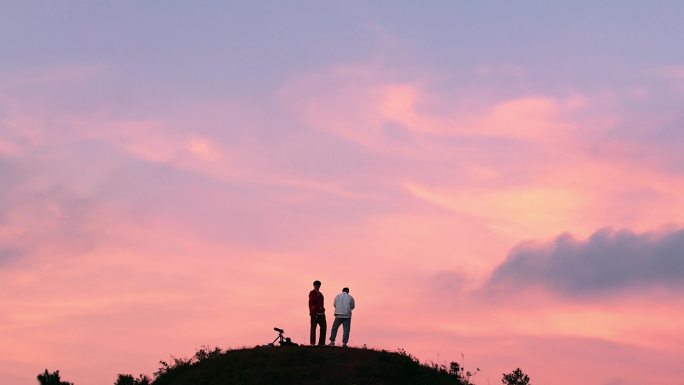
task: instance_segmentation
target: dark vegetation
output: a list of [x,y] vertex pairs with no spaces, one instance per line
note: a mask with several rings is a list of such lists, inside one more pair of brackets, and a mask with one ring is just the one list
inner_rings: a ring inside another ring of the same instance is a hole
[[75,385],[72,383],[60,380],[59,370],[51,373],[46,369],[43,373],[38,375],[37,378],[41,385]]
[[525,374],[519,368],[508,374],[503,374],[502,382],[506,385],[529,385],[529,376]]
[[[137,377],[127,374],[119,374],[114,385],[260,385],[283,384],[319,385],[403,385],[443,385],[472,385],[471,379],[477,372],[466,371],[459,362],[452,362],[449,366],[436,364],[422,364],[413,356],[401,349],[397,352],[359,348],[314,347],[304,346],[258,346],[260,347],[223,351],[219,348],[202,347],[190,358],[172,358],[172,362],[160,361],[161,366],[154,374],[154,379],[142,374]],[[506,385],[529,385],[529,378],[520,368],[502,377],[501,382]],[[41,385],[74,385],[60,380],[58,371],[50,374],[47,370],[37,377]]]
[[129,374],[119,374],[115,385],[151,385],[151,379],[147,376],[142,374],[137,378],[136,378]]
[[304,385],[393,384],[433,384],[437,385],[444,384],[460,385],[464,383],[456,376],[449,373],[447,367],[435,368],[419,364],[417,359],[401,351],[397,353],[367,349],[320,347],[287,347],[259,347],[252,349],[234,350],[197,360],[175,360],[173,365],[163,363],[155,378],[154,385],[183,385],[187,384],[202,385],[235,384],[300,384]]

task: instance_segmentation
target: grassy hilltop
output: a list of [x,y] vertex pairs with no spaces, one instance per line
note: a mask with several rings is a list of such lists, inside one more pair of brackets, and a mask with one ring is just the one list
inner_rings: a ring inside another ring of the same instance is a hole
[[[401,349],[397,352],[381,351],[371,349],[297,346],[262,346],[224,351],[219,348],[202,347],[191,358],[174,358],[171,364],[160,360],[161,367],[154,374],[154,379],[142,374],[136,378],[129,374],[119,374],[114,385],[284,385],[288,384],[309,385],[471,385],[471,377],[476,374],[465,370],[459,363],[453,362],[448,366],[434,364],[430,365],[422,364],[414,357]],[[501,382],[507,385],[530,385],[530,377],[518,368],[508,374],[504,373]],[[47,369],[37,377],[40,385],[75,385],[70,382],[61,380],[59,370],[50,373]]]
[[223,385],[234,384],[255,385],[288,384],[315,385],[365,385],[401,384],[412,385],[426,384],[435,385],[445,384],[458,385],[465,384],[457,376],[448,373],[448,368],[422,365],[413,357],[403,352],[398,353],[368,349],[330,347],[287,346],[283,347],[259,347],[221,352],[190,362],[181,362],[161,370],[153,381],[153,385]]

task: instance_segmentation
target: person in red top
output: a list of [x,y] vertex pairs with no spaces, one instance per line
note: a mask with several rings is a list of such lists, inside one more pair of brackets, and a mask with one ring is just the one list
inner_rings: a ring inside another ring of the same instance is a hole
[[320,290],[321,282],[317,280],[313,282],[314,289],[309,294],[310,330],[310,344],[315,346],[316,338],[316,327],[320,325],[320,337],[318,345],[325,345],[325,342],[327,327],[324,304],[324,297]]

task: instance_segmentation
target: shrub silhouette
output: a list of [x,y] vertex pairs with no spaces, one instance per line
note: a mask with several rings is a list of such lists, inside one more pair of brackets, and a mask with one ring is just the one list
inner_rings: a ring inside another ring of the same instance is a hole
[[51,373],[46,369],[43,373],[38,375],[37,378],[40,384],[41,385],[73,385],[75,384],[65,381],[61,381],[59,373],[59,370],[55,371],[56,372]]
[[[212,348],[208,346],[201,346],[191,358],[177,358],[172,356],[173,362],[169,363],[162,361],[159,362],[161,366],[154,374],[155,379],[163,375],[172,371],[191,366],[194,364],[206,361],[218,357],[222,354],[222,350],[218,347]],[[144,383],[139,385],[145,385]]]
[[457,377],[463,384],[472,384],[471,377],[477,374],[480,370],[478,367],[475,373],[470,371],[466,371],[463,365],[459,364],[459,363],[455,361],[450,363],[448,372],[452,375]]
[[151,385],[151,379],[145,375],[141,374],[136,380],[132,375],[128,374],[119,374],[115,385]]
[[221,348],[217,347],[212,348],[205,345],[196,351],[194,358],[195,362],[201,362],[208,359],[212,359],[221,356],[222,352]]
[[529,376],[523,373],[520,368],[518,368],[509,374],[503,373],[502,383],[506,385],[529,385]]

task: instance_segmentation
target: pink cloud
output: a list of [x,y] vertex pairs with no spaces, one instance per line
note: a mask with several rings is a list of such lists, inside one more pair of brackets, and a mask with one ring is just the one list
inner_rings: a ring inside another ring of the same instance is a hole
[[7,158],[16,156],[16,155],[20,154],[21,149],[18,145],[9,141],[4,140],[0,140],[0,155]]
[[[434,113],[436,104],[444,104],[443,100],[467,97],[465,89],[461,95],[456,89],[453,95],[434,94],[427,89],[428,77],[409,79],[398,81],[385,74],[382,68],[371,67],[339,67],[293,79],[284,87],[282,94],[288,105],[313,127],[331,132],[370,148],[405,152],[413,145],[430,141],[432,135],[462,136],[466,135],[502,137],[538,141],[567,139],[579,123],[574,120],[567,121],[571,115],[586,105],[586,96],[573,95],[563,100],[546,97],[525,97],[503,101],[495,101],[465,110],[462,103],[455,102],[447,108],[449,112]],[[393,123],[398,124],[412,137],[410,142],[399,143],[391,139],[391,132],[383,127]],[[333,94],[326,91],[331,88],[336,89]]]
[[[481,366],[495,383],[503,371],[522,365],[539,383],[572,384],[582,381],[580,366],[607,383],[620,373],[621,364],[612,359],[602,373],[600,355],[625,350],[650,363],[666,362],[668,375],[654,380],[650,374],[628,367],[629,374],[643,383],[666,384],[678,368],[670,357],[679,357],[681,297],[636,296],[577,304],[537,289],[511,304],[483,301],[476,290],[515,244],[524,239],[544,239],[567,230],[582,236],[607,225],[647,230],[680,219],[682,180],[676,173],[632,157],[631,147],[616,142],[594,149],[594,139],[616,127],[615,111],[601,113],[605,100],[593,94],[494,96],[465,102],[469,90],[435,91],[428,75],[401,76],[377,65],[341,66],[291,78],[273,99],[277,117],[264,116],[261,105],[228,101],[190,106],[181,111],[151,113],[131,120],[105,109],[79,115],[53,111],[46,105],[13,105],[1,138],[11,158],[30,170],[1,194],[9,206],[0,217],[0,241],[23,252],[0,270],[0,288],[13,296],[3,299],[2,338],[8,348],[0,361],[17,363],[6,378],[33,381],[35,362],[76,375],[66,377],[77,383],[111,383],[118,372],[154,372],[159,359],[190,353],[203,343],[236,346],[270,342],[273,325],[284,327],[297,342],[307,341],[305,296],[313,279],[322,279],[328,301],[342,286],[349,286],[359,303],[351,342],[384,348],[403,347],[424,359],[455,360],[464,352],[470,366]],[[562,360],[547,361],[553,349],[568,349]],[[97,356],[112,356],[111,362],[95,362]],[[558,379],[557,372],[572,373]]]

